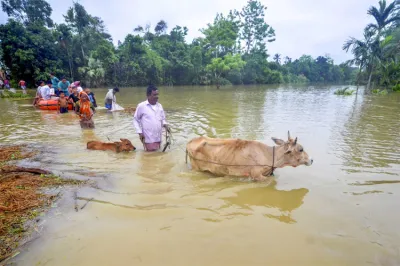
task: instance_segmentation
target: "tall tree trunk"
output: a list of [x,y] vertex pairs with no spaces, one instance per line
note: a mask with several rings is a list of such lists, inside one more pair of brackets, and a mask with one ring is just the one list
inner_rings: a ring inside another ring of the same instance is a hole
[[66,47],[67,53],[69,64],[71,79],[74,80],[73,77],[72,63],[72,59],[70,55],[70,51],[69,53],[68,48],[67,49]]
[[72,57],[69,50],[67,45],[65,41],[63,41],[61,42],[62,46],[63,47],[64,47],[67,53],[68,60],[70,71],[71,78],[73,81],[73,75],[72,64],[72,60],[71,56]]
[[71,59],[69,56],[69,65],[70,69],[71,79],[74,80],[73,76],[72,65]]
[[80,39],[81,50],[83,58],[82,57],[84,63],[85,61],[85,54],[83,48],[82,34],[79,30],[79,41]]
[[369,75],[369,77],[367,87],[367,91],[369,91],[371,82],[372,74],[373,70],[372,72],[372,68]]
[[357,76],[357,82],[356,86],[357,84],[356,95],[358,94],[359,86],[359,82],[361,71],[362,70],[361,65],[359,71],[359,72]]

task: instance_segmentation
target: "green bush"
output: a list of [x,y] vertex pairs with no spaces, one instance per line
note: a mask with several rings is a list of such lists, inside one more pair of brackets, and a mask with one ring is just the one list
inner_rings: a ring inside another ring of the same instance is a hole
[[398,84],[394,86],[393,85],[392,90],[395,92],[400,92],[400,84]]
[[354,90],[349,90],[349,87],[346,87],[342,89],[338,89],[333,93],[336,95],[347,95],[345,96],[352,95],[354,92]]
[[388,93],[389,92],[385,89],[383,90],[375,89],[371,91],[373,92],[371,93],[378,95],[387,95]]

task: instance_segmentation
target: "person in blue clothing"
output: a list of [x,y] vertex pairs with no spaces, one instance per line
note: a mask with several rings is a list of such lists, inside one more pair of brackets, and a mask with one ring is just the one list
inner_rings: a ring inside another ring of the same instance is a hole
[[86,86],[84,90],[88,96],[90,101],[96,109],[97,105],[96,100],[94,93],[92,92],[90,92],[92,91],[88,88]]
[[69,90],[68,90],[70,86],[70,82],[64,77],[62,77],[62,80],[58,83],[58,87],[64,92],[65,96],[69,97],[68,96],[70,95]]
[[50,78],[52,85],[52,87],[56,93],[58,90],[58,85],[60,81],[54,74],[55,73],[50,73]]

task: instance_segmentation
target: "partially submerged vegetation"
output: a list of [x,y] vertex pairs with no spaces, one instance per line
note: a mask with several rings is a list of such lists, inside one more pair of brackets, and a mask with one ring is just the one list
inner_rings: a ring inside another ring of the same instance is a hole
[[28,94],[24,94],[20,92],[13,92],[4,90],[0,94],[0,98],[6,98],[23,99],[28,99],[33,98],[33,96],[27,93]]
[[333,93],[336,95],[351,95],[353,94],[355,90],[350,90],[349,87],[346,87],[342,89],[338,89]]
[[395,92],[400,92],[400,84],[396,84],[396,85],[392,87],[392,90]]
[[387,95],[388,93],[389,92],[385,89],[382,90],[378,89],[373,89],[372,92],[373,94],[380,95]]
[[28,234],[32,226],[27,223],[33,221],[47,209],[58,197],[58,195],[50,195],[43,192],[43,188],[68,185],[78,185],[85,182],[71,179],[63,179],[54,175],[50,172],[42,169],[18,167],[10,163],[11,161],[33,157],[36,152],[24,152],[22,146],[9,146],[5,147],[0,147],[0,262],[5,259],[15,254],[15,250],[24,236]]

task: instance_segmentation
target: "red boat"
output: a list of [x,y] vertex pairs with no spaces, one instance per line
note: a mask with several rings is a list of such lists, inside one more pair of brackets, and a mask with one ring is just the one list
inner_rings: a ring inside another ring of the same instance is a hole
[[[48,100],[40,99],[37,105],[41,110],[58,110],[58,98],[56,99],[52,99]],[[68,103],[68,110],[73,110],[73,105],[72,103]]]

